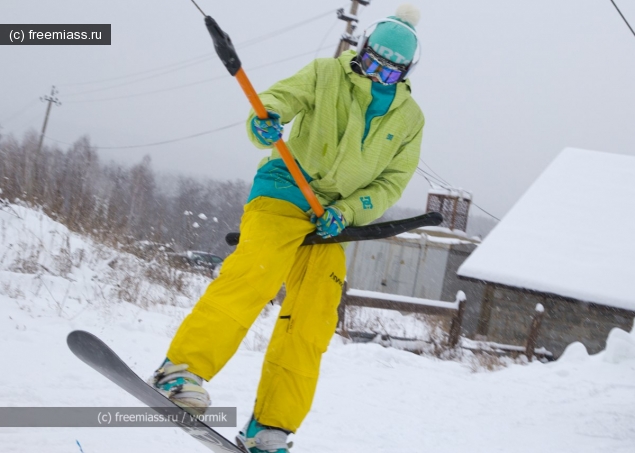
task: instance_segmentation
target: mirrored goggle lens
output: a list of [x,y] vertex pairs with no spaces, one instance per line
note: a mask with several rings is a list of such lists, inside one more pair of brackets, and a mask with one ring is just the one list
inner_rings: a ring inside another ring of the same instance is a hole
[[367,73],[372,73],[376,72],[380,65],[377,61],[372,58],[366,51],[362,56],[362,66],[363,70]]
[[362,67],[367,75],[376,75],[384,83],[390,84],[398,82],[403,72],[403,71],[383,66],[376,60],[370,56],[368,52],[364,52],[362,56]]
[[379,75],[381,80],[385,83],[391,84],[393,83],[397,83],[402,75],[402,71],[397,70],[388,68],[383,68]]

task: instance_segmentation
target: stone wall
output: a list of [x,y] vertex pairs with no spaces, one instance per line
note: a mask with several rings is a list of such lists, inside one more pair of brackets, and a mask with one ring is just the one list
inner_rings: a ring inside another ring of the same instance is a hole
[[558,357],[571,342],[580,341],[585,345],[589,353],[597,353],[604,349],[607,336],[612,328],[617,327],[627,331],[632,329],[635,312],[564,298],[558,296],[491,284],[486,285],[476,333],[484,336],[490,341],[516,345],[525,345],[536,305],[543,304],[545,312],[536,347],[544,347]]
[[458,268],[476,248],[477,246],[473,244],[457,244],[450,248],[443,281],[443,285],[440,300],[452,301],[456,296],[457,291],[462,290],[466,295],[467,300],[462,325],[462,334],[472,339],[476,332],[478,319],[481,308],[485,286],[484,282],[460,279],[457,274]]

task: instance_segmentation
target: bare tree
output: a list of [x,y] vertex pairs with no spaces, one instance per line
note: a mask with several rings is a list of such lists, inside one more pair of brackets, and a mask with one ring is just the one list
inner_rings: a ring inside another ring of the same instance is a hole
[[151,165],[151,159],[148,155],[130,169],[115,163],[102,164],[88,137],[82,137],[65,151],[59,148],[46,146],[36,154],[37,134],[31,130],[20,142],[11,136],[0,136],[0,186],[2,197],[14,202],[19,200],[42,208],[48,215],[65,224],[72,230],[88,233],[102,240],[121,243],[138,240],[147,240],[173,244],[180,250],[198,249],[225,256],[232,250],[225,244],[224,237],[229,231],[237,231],[250,186],[241,181],[196,180],[190,177],[178,177],[173,188],[165,183],[166,178],[157,179]]

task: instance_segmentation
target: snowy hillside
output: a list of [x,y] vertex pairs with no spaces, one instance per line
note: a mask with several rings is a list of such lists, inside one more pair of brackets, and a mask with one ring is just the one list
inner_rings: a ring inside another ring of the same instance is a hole
[[[602,451],[635,453],[635,332],[612,331],[605,352],[589,357],[581,343],[571,345],[557,363],[512,364],[496,372],[475,371],[469,356],[462,361],[445,361],[371,344],[348,344],[336,335],[323,361],[322,374],[312,411],[294,440],[296,453],[434,452],[438,453],[521,452],[588,453]],[[66,334],[77,328],[100,335],[142,378],[148,376],[162,360],[173,333],[207,283],[202,277],[173,271],[114,250],[73,233],[41,213],[13,205],[0,211],[0,406],[88,406],[127,407],[141,404],[74,357],[66,347]],[[84,453],[137,452],[203,452],[207,449],[176,428],[0,428],[0,452],[79,452],[78,440]],[[276,318],[277,307],[267,306],[238,352],[225,369],[207,387],[216,406],[237,406],[239,425],[250,415],[266,343]],[[220,433],[232,439],[237,429],[223,428]]]

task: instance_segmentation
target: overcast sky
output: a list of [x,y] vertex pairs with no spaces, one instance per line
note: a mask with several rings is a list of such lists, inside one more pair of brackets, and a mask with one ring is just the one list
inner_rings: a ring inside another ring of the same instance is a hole
[[[413,1],[423,12],[418,28],[423,50],[422,61],[412,77],[413,94],[426,116],[420,168],[473,193],[474,203],[501,218],[562,149],[568,146],[635,156],[635,39],[609,0],[543,0]],[[20,136],[31,127],[40,131],[46,106],[38,100],[56,84],[62,105],[52,111],[46,136],[67,144],[86,134],[99,148],[147,144],[181,138],[245,121],[249,107],[244,95],[216,57],[202,17],[189,0],[156,0],[149,2],[78,0],[1,0],[0,22],[10,24],[51,23],[112,23],[112,46],[0,46],[0,123],[3,132]],[[200,6],[231,35],[250,80],[259,91],[300,69],[315,57],[331,57],[345,25],[335,17],[336,8],[351,6],[347,0],[296,1],[288,0],[214,2],[199,0]],[[133,164],[149,153],[155,170],[250,181],[264,152],[254,148],[247,139],[243,124],[212,133],[160,146],[98,151],[105,158]],[[415,175],[399,205],[423,209],[429,184],[423,176]],[[375,0],[360,12],[360,27],[394,12],[401,0]],[[617,5],[635,28],[635,1],[617,0]]]

